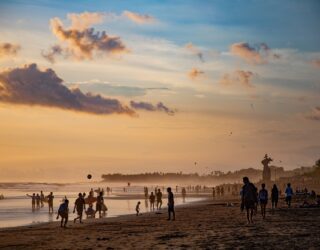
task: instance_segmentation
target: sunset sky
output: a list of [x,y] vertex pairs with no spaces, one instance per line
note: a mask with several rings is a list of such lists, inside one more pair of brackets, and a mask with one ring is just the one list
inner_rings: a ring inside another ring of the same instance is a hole
[[136,1],[13,1],[0,1],[0,181],[85,181],[86,174],[91,173],[95,180],[100,180],[100,174],[117,172],[132,173],[160,171],[208,173],[215,170],[229,171],[247,167],[262,168],[261,160],[266,152],[274,159],[274,164],[289,169],[313,164],[320,156],[320,1],[305,0],[231,1],[222,0],[212,1],[154,1],[150,0]]

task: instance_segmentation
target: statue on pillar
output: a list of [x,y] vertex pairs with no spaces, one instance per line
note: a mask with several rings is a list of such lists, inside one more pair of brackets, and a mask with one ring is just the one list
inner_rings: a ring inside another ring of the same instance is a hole
[[274,160],[273,159],[267,156],[269,155],[265,154],[264,158],[261,163],[262,163],[263,167],[263,178],[262,178],[264,182],[270,182],[271,180],[271,170],[269,166],[269,163]]

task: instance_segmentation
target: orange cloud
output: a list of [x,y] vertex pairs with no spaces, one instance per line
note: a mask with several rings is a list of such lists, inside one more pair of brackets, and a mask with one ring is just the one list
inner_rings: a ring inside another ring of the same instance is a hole
[[267,63],[270,58],[271,55],[273,59],[280,59],[281,55],[274,53],[272,53],[270,48],[269,48],[267,44],[263,43],[261,43],[255,46],[255,47],[250,45],[249,43],[242,42],[240,43],[236,43],[231,45],[230,50],[232,54],[239,57],[243,59],[247,62],[253,64],[263,64]]
[[9,43],[1,43],[0,46],[0,59],[6,57],[10,56],[14,56],[17,55],[17,54],[21,47],[18,45],[13,44]]
[[71,21],[71,27],[69,28],[80,30],[84,30],[88,28],[94,24],[101,23],[103,22],[105,15],[104,13],[94,12],[85,12],[81,13],[71,13],[67,14],[68,19]]
[[[107,35],[105,31],[97,32],[92,28],[86,27],[96,22],[100,22],[102,17],[98,14],[83,13],[81,14],[69,14],[68,16],[71,20],[72,24],[70,28],[65,28],[62,22],[59,18],[54,18],[50,20],[50,23],[53,34],[57,37],[60,42],[66,44],[66,48],[59,45],[60,48],[57,50],[58,47],[54,46],[49,49],[49,51],[41,53],[45,58],[51,62],[55,62],[55,55],[60,55],[62,54],[66,57],[71,57],[78,60],[93,59],[95,54],[103,54],[101,55],[120,53],[127,53],[128,50],[121,40],[120,37]],[[85,17],[81,19],[83,15]]]
[[132,21],[136,23],[141,24],[152,23],[156,21],[157,20],[153,17],[149,15],[145,14],[141,14],[129,11],[125,10],[127,11],[123,11],[122,15]]
[[201,75],[205,73],[204,72],[196,68],[192,68],[194,69],[190,69],[192,70],[188,72],[188,76],[192,79],[194,80],[195,79]]
[[320,59],[314,59],[316,60],[312,60],[311,63],[314,67],[319,68],[320,68]]
[[185,45],[186,50],[187,49],[198,57],[201,62],[205,62],[203,55],[203,54],[198,47],[197,47],[191,43],[189,43]]
[[315,121],[320,121],[320,106],[316,107],[311,111],[313,112],[308,113],[306,116],[307,119]]
[[220,80],[219,83],[225,86],[231,85],[238,84],[247,88],[251,88],[255,87],[251,84],[251,80],[254,75],[254,73],[250,71],[237,70],[230,74],[228,73],[224,74]]

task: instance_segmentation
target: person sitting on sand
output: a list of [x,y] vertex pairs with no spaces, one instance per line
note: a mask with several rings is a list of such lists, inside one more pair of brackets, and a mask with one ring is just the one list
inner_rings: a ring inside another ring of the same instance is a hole
[[82,220],[83,212],[85,209],[85,201],[81,193],[80,194],[79,192],[78,197],[75,202],[73,213],[75,213],[75,210],[77,210],[78,217],[77,216],[74,220],[74,224],[78,218],[79,220],[81,224],[83,223]]
[[48,200],[49,214],[50,212],[53,213],[53,201],[54,197],[52,192],[50,192],[50,193],[47,197]]
[[277,187],[276,184],[274,184],[271,192],[271,193],[272,209],[277,208],[277,205],[279,196],[279,192]]
[[291,207],[291,202],[293,194],[293,190],[292,190],[290,182],[289,184],[288,182],[287,187],[285,191],[286,197],[286,202],[289,208]]
[[268,200],[268,192],[265,188],[265,184],[263,182],[261,186],[262,188],[259,192],[259,203],[260,201],[261,212],[263,219],[265,219],[266,211],[266,207]]
[[157,205],[157,209],[160,210],[162,205],[162,193],[160,189],[159,188],[157,194],[156,192]]
[[247,214],[247,218],[248,224],[251,223],[253,223],[253,214],[255,209],[255,205],[257,201],[257,194],[256,196],[257,191],[256,187],[250,182],[248,177],[243,177],[243,181],[244,185],[242,188],[242,196],[241,209],[243,212],[244,208],[246,208]]
[[57,218],[56,216],[57,221],[58,220],[60,215],[61,218],[61,227],[66,227],[68,220],[68,216],[69,210],[68,206],[69,202],[68,199],[65,199],[63,203],[59,206]]
[[91,218],[95,218],[95,209],[94,211],[93,206],[91,203],[88,208],[85,213],[86,213],[88,219],[90,216]]
[[155,196],[153,192],[152,191],[149,197],[150,205],[150,211],[153,210],[154,211]]
[[141,202],[139,200],[136,206],[136,214],[137,216],[140,215],[140,206]]
[[34,192],[33,195],[25,194],[32,199],[32,210],[35,210],[36,198],[36,196]]
[[99,218],[101,218],[101,214],[103,202],[103,194],[101,191],[97,197],[96,208],[96,209],[95,213],[99,212]]
[[171,212],[173,216],[172,220],[175,220],[175,216],[174,203],[174,197],[173,193],[170,186],[169,188],[168,186],[167,190],[168,194],[168,219],[166,220],[170,220],[171,218]]

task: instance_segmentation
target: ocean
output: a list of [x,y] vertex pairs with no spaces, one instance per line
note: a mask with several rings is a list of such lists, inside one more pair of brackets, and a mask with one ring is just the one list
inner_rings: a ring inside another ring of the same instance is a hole
[[[4,183],[0,184],[0,195],[3,194],[5,199],[0,200],[0,228],[22,226],[54,221],[56,221],[56,217],[58,208],[65,196],[69,199],[69,220],[71,221],[77,216],[73,213],[74,202],[77,197],[79,192],[88,194],[91,188],[94,190],[101,188],[106,189],[107,183],[99,183],[56,184],[12,183]],[[144,199],[138,199],[139,194],[142,198],[144,185],[130,186],[130,187],[117,184],[109,184],[108,186],[113,190],[109,195],[105,192],[104,201],[108,209],[106,217],[112,217],[129,214],[135,214],[135,208],[138,201],[141,201],[140,209],[141,213],[150,212],[150,206],[149,201]],[[40,190],[44,191],[44,195],[48,195],[52,191],[55,198],[54,199],[54,214],[48,214],[48,204],[44,202],[44,207],[32,211],[31,200],[26,194],[32,195],[32,193],[40,194]],[[187,196],[185,200],[180,197],[175,197],[175,204],[178,205],[184,204],[201,200],[204,198],[190,197]],[[163,197],[163,201],[162,208],[166,209],[167,202],[166,197]],[[149,193],[154,190],[156,186],[152,186],[148,185]],[[166,194],[165,190],[163,191],[161,185],[161,191]]]

